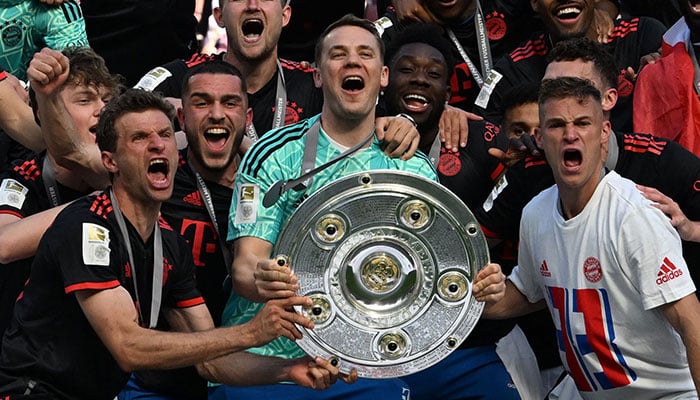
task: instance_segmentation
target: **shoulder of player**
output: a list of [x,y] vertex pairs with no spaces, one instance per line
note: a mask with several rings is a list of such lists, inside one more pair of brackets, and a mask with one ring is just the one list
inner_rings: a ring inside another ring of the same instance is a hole
[[656,37],[660,40],[666,30],[665,26],[659,21],[650,17],[645,17],[634,17],[620,18],[615,20],[613,30],[609,36],[611,43],[629,38],[635,38],[639,35],[644,35],[645,38]]
[[303,152],[304,144],[303,138],[311,125],[318,117],[311,117],[313,118],[303,120],[295,124],[289,125],[272,130],[266,133],[257,141],[256,141],[246,153],[239,168],[239,173],[247,175],[256,176],[265,163],[276,162],[283,158],[287,158],[285,155],[292,151],[299,152]]
[[313,72],[315,70],[311,67],[303,67],[299,62],[282,59],[280,59],[280,63],[284,76],[288,97],[292,97],[294,101],[302,101],[314,91],[318,90],[320,93],[320,89],[316,88],[313,77]]
[[[297,61],[280,58],[279,61],[283,71],[284,71],[285,75],[290,74],[302,74],[311,75],[315,69],[310,66],[304,66],[299,62]],[[308,62],[311,63],[311,61]]]
[[554,207],[557,207],[558,191],[556,185],[553,185],[543,190],[531,199],[524,207],[522,213],[522,219],[524,220],[529,216],[536,220],[542,219],[546,214],[546,210],[550,210]]
[[504,57],[496,66],[497,69],[507,64],[508,62],[513,63],[518,63],[533,60],[541,59],[549,53],[550,47],[548,43],[546,32],[536,32],[528,39],[522,43],[508,54],[508,57]]
[[625,215],[632,214],[648,209],[650,201],[643,196],[637,188],[635,183],[630,179],[623,177],[614,171],[609,171],[600,183],[603,187],[603,190],[608,191],[606,206],[614,207],[614,203],[622,203],[627,205]]
[[41,182],[41,176],[43,168],[43,162],[45,155],[36,155],[23,159],[19,159],[12,161],[10,165],[0,177],[0,178],[4,178],[8,177],[30,185],[34,182]]

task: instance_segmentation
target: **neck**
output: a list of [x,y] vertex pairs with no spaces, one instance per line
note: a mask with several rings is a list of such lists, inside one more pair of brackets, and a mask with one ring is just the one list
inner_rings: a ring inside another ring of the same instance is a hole
[[275,49],[270,56],[262,60],[247,60],[240,58],[236,58],[235,54],[229,51],[225,53],[223,59],[227,62],[235,66],[242,74],[245,78],[248,93],[254,94],[258,91],[274,77],[277,69],[277,51]]
[[568,188],[564,185],[557,184],[559,193],[560,204],[563,217],[567,220],[579,215],[583,210],[592,197],[598,185],[605,175],[605,170],[601,166],[600,176],[595,180],[595,184],[587,185],[582,188]]
[[142,200],[133,198],[122,183],[115,180],[113,187],[114,194],[117,199],[120,209],[125,219],[128,219],[131,224],[135,227],[143,241],[147,241],[152,234],[160,212],[160,202],[152,200]]
[[204,167],[194,155],[191,151],[188,151],[188,161],[195,171],[201,175],[203,179],[229,188],[233,188],[236,174],[240,161],[240,157],[237,153],[234,158],[225,169],[216,170]]
[[328,112],[324,104],[324,108],[321,115],[321,125],[325,133],[338,143],[347,147],[351,147],[361,142],[374,130],[374,112],[363,118],[350,120],[346,118],[339,118],[331,112]]
[[70,170],[58,165],[54,158],[49,154],[47,152],[47,156],[52,167],[54,171],[55,175],[56,182],[64,186],[79,192],[87,192],[91,189],[90,185],[80,178],[74,173]]

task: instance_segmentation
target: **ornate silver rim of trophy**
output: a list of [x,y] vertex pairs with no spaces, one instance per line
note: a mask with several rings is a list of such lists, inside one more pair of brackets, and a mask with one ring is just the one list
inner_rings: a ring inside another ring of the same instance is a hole
[[408,172],[377,170],[348,175],[324,187],[306,199],[292,215],[281,232],[274,251],[280,263],[288,263],[299,278],[299,294],[311,297],[314,305],[297,309],[316,323],[313,330],[302,329],[305,337],[297,342],[307,354],[329,359],[345,373],[356,367],[360,377],[375,378],[399,377],[423,370],[445,358],[471,333],[483,310],[483,303],[476,301],[471,292],[473,277],[490,260],[486,240],[474,216],[458,197],[436,182]]

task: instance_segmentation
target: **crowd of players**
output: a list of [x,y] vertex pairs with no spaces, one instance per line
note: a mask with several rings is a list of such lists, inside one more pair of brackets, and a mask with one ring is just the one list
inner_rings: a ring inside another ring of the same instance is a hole
[[[700,127],[700,72],[696,55],[700,48],[700,4],[692,0],[674,0],[668,8],[643,10],[645,2],[530,0],[395,0],[392,4],[354,3],[330,9],[325,20],[309,13],[311,1],[253,0],[210,2],[118,2],[34,0],[5,2],[3,16],[42,32],[29,34],[4,27],[0,79],[0,127],[4,131],[0,187],[0,393],[2,399],[43,398],[167,399],[290,398],[502,399],[573,398],[697,398],[700,307],[694,295],[700,232],[700,156],[694,138]],[[368,379],[342,373],[326,359],[308,357],[294,342],[301,334],[294,324],[312,329],[311,321],[289,309],[310,302],[295,294],[299,284],[291,269],[269,258],[283,224],[306,197],[341,176],[368,169],[397,169],[436,179],[471,208],[489,241],[492,263],[484,267],[474,282],[474,295],[488,303],[485,316],[459,348],[435,366],[400,379]],[[262,205],[262,196],[279,180],[292,179],[358,145],[364,148],[316,175],[304,189],[285,192],[273,205]],[[194,34],[207,9],[226,37],[225,52],[200,54]],[[302,25],[313,39],[301,40],[292,28]],[[13,31],[21,40],[5,40]]]

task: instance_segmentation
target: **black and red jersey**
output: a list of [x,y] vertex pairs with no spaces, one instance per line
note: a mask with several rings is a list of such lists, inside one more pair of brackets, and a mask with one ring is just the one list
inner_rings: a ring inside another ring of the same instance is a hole
[[[43,163],[46,156],[45,153],[26,159],[13,161],[7,171],[0,175],[0,214],[12,215],[21,219],[46,210],[54,206],[50,199],[42,177]],[[2,334],[9,325],[17,298],[29,276],[30,267],[33,258],[31,257],[4,265],[0,264],[0,344],[2,340]],[[58,195],[56,199],[63,203],[71,201],[86,194],[72,189],[56,182],[55,189]]]
[[[488,154],[488,148],[499,148],[503,150],[507,145],[507,140],[498,127],[487,121],[469,121],[469,135],[466,147],[454,151],[441,147],[437,169],[440,183],[460,198],[469,209],[473,210],[481,205],[490,192],[494,182],[504,170],[503,165],[495,158]],[[511,330],[515,324],[513,320],[489,320],[481,319],[465,341],[459,347],[466,348],[494,344]]]
[[[533,32],[543,29],[543,25],[532,9],[528,1],[516,0],[494,0],[481,2],[484,19],[484,25],[488,38],[493,64],[505,56]],[[456,63],[450,82],[451,96],[448,104],[467,110],[471,110],[473,103],[480,91],[479,85],[472,75],[464,59],[453,42],[451,56]],[[475,18],[472,17],[460,24],[454,24],[446,27],[452,30],[459,43],[484,78],[486,74],[481,69]],[[397,30],[399,31],[406,26],[398,22],[394,10],[389,10],[384,16],[392,20],[393,26],[385,31],[382,37],[385,43],[390,43]]]
[[217,232],[205,205],[206,201],[197,184],[197,178],[194,171],[187,162],[187,148],[180,152],[180,161],[175,177],[173,194],[170,199],[161,205],[161,215],[177,233],[184,237],[191,249],[195,267],[198,288],[205,300],[216,326],[220,325],[221,316],[228,297],[228,292],[224,290],[223,284],[230,267],[225,264],[222,246],[227,236],[228,224],[228,216],[233,189],[214,182],[203,180],[210,194],[219,230]]
[[[21,218],[29,216],[53,207],[52,201],[49,199],[44,179],[42,175],[44,168],[44,160],[47,154],[45,152],[25,159],[19,159],[12,162],[10,166],[0,177],[0,182],[4,180],[12,180],[25,188],[26,192],[25,196],[19,196],[20,203],[15,202],[8,198],[0,196],[0,214],[11,214]],[[60,203],[68,202],[86,194],[72,189],[63,185],[57,181],[56,186]],[[13,187],[7,187],[8,194],[13,191]],[[22,190],[18,187],[15,187],[14,191]]]
[[[618,80],[618,101],[611,113],[611,123],[614,129],[622,131],[632,131],[632,103],[634,83],[625,77],[625,71],[629,66],[638,72],[641,57],[659,50],[665,27],[658,21],[651,18],[640,17],[627,19],[617,19],[608,43],[603,46],[614,56],[620,74]],[[491,84],[487,83],[481,91],[474,105],[474,111],[489,120],[500,123],[503,116],[503,96],[514,86],[525,83],[539,83],[543,77],[548,63],[547,57],[553,45],[548,32],[538,32],[520,46],[496,63],[490,80]]]
[[[5,335],[0,360],[0,388],[27,377],[37,382],[39,386],[60,398],[81,399],[113,399],[127,381],[128,374],[121,370],[115,360],[94,331],[75,297],[75,293],[85,290],[98,291],[122,286],[129,292],[136,308],[141,304],[142,320],[149,321],[153,264],[153,236],[144,242],[134,227],[126,221],[135,267],[130,266],[127,250],[115,217],[111,200],[106,193],[77,200],[61,212],[42,238],[33,263],[30,278],[16,305],[14,318]],[[195,288],[194,267],[190,251],[184,241],[165,222],[161,222],[163,253],[162,267],[163,273],[162,308],[181,308],[202,304],[203,300]],[[132,278],[135,272],[140,298],[136,298]]]
[[[320,113],[323,102],[323,96],[321,90],[314,85],[312,68],[302,68],[300,63],[287,60],[279,59],[283,72],[287,98],[284,125],[291,124]],[[183,78],[188,69],[203,62],[215,59],[222,61],[225,53],[211,55],[195,54],[188,60],[176,60],[152,70],[143,77],[137,86],[160,93],[166,97],[180,98]],[[253,123],[259,137],[272,128],[276,104],[277,82],[278,73],[275,73],[271,80],[255,93],[248,93],[249,105],[253,111]]]
[[[227,219],[233,190],[217,183],[203,180],[210,195],[219,229],[218,233],[206,207],[206,198],[199,189],[195,172],[186,161],[188,148],[181,150],[179,164],[175,177],[173,194],[170,199],[161,205],[161,215],[175,231],[185,238],[193,257],[197,287],[204,299],[216,326],[221,326],[221,316],[230,292],[224,285],[229,268],[224,259],[222,245],[227,235],[228,225]],[[137,371],[135,375],[138,385],[148,390],[175,398],[193,399],[207,399],[207,382],[199,376],[195,368],[187,367],[170,370]],[[158,329],[169,329],[165,324]]]
[[487,121],[469,121],[469,135],[466,148],[460,147],[456,150],[448,150],[443,146],[440,151],[439,161],[437,167],[440,183],[457,195],[470,210],[480,207],[490,192],[496,180],[504,170],[504,166],[495,158],[488,154],[488,148],[498,148],[504,150],[508,145],[506,136],[500,134],[500,128]]

